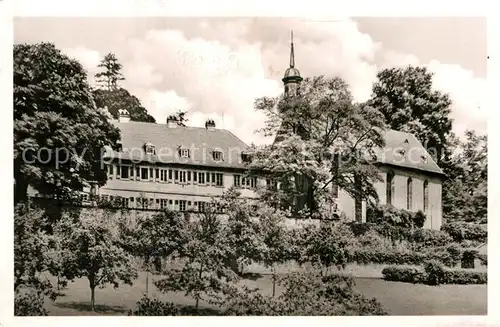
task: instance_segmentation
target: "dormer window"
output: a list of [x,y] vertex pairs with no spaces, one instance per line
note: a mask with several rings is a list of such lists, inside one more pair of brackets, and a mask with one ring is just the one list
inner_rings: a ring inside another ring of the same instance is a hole
[[245,162],[250,162],[251,160],[250,154],[246,152],[242,152],[241,155],[242,161]]
[[427,161],[427,156],[425,155],[421,155],[421,158],[424,163],[428,162]]
[[398,153],[403,156],[405,154],[405,150],[404,149],[400,149],[399,151],[398,149]]
[[179,152],[181,158],[188,158],[190,157],[190,153],[189,149],[180,149]]
[[213,159],[216,161],[222,161],[223,159],[223,155],[222,151],[217,151],[217,150],[213,152]]
[[113,149],[117,152],[122,152],[123,150],[123,146],[121,141],[117,141],[116,145],[115,143],[115,149]]
[[144,147],[146,154],[153,155],[155,155],[155,147],[151,142],[150,144],[149,142],[145,144]]

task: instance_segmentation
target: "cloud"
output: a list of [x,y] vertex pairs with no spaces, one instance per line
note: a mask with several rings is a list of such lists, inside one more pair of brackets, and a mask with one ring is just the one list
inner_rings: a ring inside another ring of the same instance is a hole
[[[176,26],[144,29],[144,33],[130,37],[120,44],[117,54],[124,67],[123,73],[126,79],[123,84],[131,93],[137,96],[159,123],[164,123],[168,115],[179,109],[188,110],[189,125],[203,126],[206,119],[214,119],[217,125],[229,129],[247,143],[259,143],[271,141],[254,134],[255,130],[263,126],[265,118],[254,110],[253,103],[257,97],[279,95],[283,90],[281,79],[288,65],[289,53],[289,32],[294,29],[296,65],[303,77],[321,75],[343,77],[349,84],[355,100],[364,101],[368,99],[378,70],[388,67],[425,64],[435,73],[434,83],[437,89],[449,93],[453,101],[454,131],[460,134],[467,128],[481,131],[486,129],[486,106],[483,102],[486,80],[474,77],[472,73],[457,65],[448,65],[435,60],[423,64],[416,55],[386,49],[369,35],[360,31],[356,23],[347,19],[331,22],[318,22],[295,19],[248,18],[244,19],[206,19],[189,22],[175,21]],[[70,55],[76,58],[88,69],[91,76],[96,72],[96,67],[105,52],[111,49],[99,51],[80,46],[64,50]]]
[[64,49],[61,51],[70,57],[75,59],[79,61],[87,71],[89,83],[94,84],[94,75],[99,71],[98,66],[103,57],[98,51],[80,46],[76,46],[78,47]]

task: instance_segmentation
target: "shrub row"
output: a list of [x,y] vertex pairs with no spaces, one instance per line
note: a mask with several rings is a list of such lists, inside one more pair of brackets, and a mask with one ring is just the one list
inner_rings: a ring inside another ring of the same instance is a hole
[[416,268],[400,267],[385,267],[382,272],[384,280],[391,281],[395,281],[411,283],[419,283],[435,285],[444,284],[487,284],[487,273],[460,269],[445,269],[439,264],[435,262],[427,262],[424,271]]
[[441,230],[447,233],[457,242],[461,242],[465,240],[469,240],[484,243],[487,241],[487,229],[479,225],[470,223],[458,222],[453,222],[442,225]]
[[379,224],[386,223],[393,226],[409,228],[414,227],[422,228],[424,224],[426,219],[425,215],[422,211],[414,212],[409,211],[402,209],[398,209],[391,205],[375,205],[377,206],[372,206],[367,209],[367,221]]
[[351,229],[355,236],[362,236],[371,231],[375,231],[381,236],[394,241],[406,241],[417,244],[422,247],[429,247],[444,246],[453,242],[453,238],[447,233],[441,230],[437,230],[418,228],[414,229],[398,226],[393,226],[387,223],[375,224],[377,223],[359,223],[355,222],[349,224]]

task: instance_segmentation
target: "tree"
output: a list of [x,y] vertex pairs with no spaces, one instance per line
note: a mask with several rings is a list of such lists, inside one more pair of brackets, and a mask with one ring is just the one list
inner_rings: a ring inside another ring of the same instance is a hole
[[150,122],[155,123],[155,118],[148,114],[147,110],[143,107],[139,99],[120,86],[117,81],[126,80],[121,73],[123,67],[116,57],[113,53],[108,53],[97,67],[105,69],[95,75],[98,84],[97,88],[93,90],[93,94],[96,104],[99,108],[107,108],[110,114],[117,120],[119,116],[118,111],[121,109],[125,109],[129,112],[130,120],[135,121]]
[[262,205],[260,208],[250,201],[240,197],[241,193],[231,188],[221,198],[214,201],[215,207],[224,210],[227,220],[223,227],[223,231],[225,241],[225,245],[232,249],[232,250],[227,260],[237,274],[243,272],[239,267],[250,264],[253,262],[258,262],[261,258],[261,254],[263,247],[260,230],[259,220],[264,217],[262,210]]
[[454,168],[450,173],[446,186],[446,190],[443,194],[443,213],[446,221],[465,221],[486,222],[487,218],[487,159],[488,155],[487,150],[487,135],[478,135],[473,131],[466,131],[465,136],[467,138],[459,143],[456,153],[449,166]]
[[267,267],[271,267],[273,275],[272,278],[273,283],[272,296],[274,297],[276,293],[276,283],[277,279],[276,270],[276,265],[291,260],[290,251],[291,241],[290,236],[284,224],[285,216],[284,212],[274,210],[268,207],[266,208],[267,214],[264,214],[259,218],[261,235],[264,246],[261,255],[263,264]]
[[108,89],[99,88],[92,91],[96,104],[100,108],[104,108],[106,107],[113,118],[117,119],[119,118],[118,111],[120,109],[126,109],[129,113],[131,121],[135,121],[155,123],[156,121],[142,105],[139,99],[135,96],[129,93],[126,89],[120,87]]
[[44,212],[38,209],[32,208],[28,205],[17,205],[14,211],[14,280],[15,302],[15,315],[19,315],[23,316],[30,315],[47,315],[48,313],[43,307],[45,295],[54,300],[59,295],[49,280],[41,277],[48,273],[53,273],[56,267],[55,258],[52,254],[55,252],[57,243],[55,237],[44,232],[44,225],[48,223]]
[[125,79],[121,73],[123,67],[121,63],[119,63],[114,53],[108,53],[97,67],[105,69],[101,72],[95,74],[96,80],[97,78],[97,83],[109,90],[118,89],[118,82]]
[[385,146],[383,134],[384,120],[380,112],[364,104],[354,104],[347,84],[340,78],[327,79],[321,76],[303,80],[298,96],[285,96],[274,98],[265,97],[256,100],[256,110],[262,110],[267,116],[266,126],[260,131],[267,136],[276,135],[275,142],[271,145],[253,148],[251,152],[250,174],[265,174],[269,180],[280,187],[271,187],[262,192],[262,198],[274,205],[280,203],[284,208],[295,207],[295,212],[305,204],[310,214],[319,211],[319,203],[332,205],[327,200],[331,198],[332,189],[342,188],[357,200],[378,200],[377,194],[372,183],[380,179],[379,172],[373,164],[374,149]]
[[238,276],[233,270],[230,263],[229,258],[234,255],[234,250],[225,239],[224,229],[223,225],[215,211],[211,208],[207,208],[205,212],[199,215],[189,223],[186,227],[187,242],[180,253],[184,260],[180,268],[175,268],[165,272],[165,278],[158,280],[154,283],[158,290],[165,292],[173,291],[176,292],[182,291],[188,296],[192,296],[195,300],[195,310],[198,310],[200,298],[215,302],[221,297],[228,285],[238,280]]
[[187,241],[185,233],[185,221],[176,214],[170,211],[166,211],[153,215],[152,217],[140,216],[135,227],[128,224],[120,224],[122,247],[132,254],[142,258],[146,269],[146,294],[148,294],[149,274],[152,264],[156,260],[173,256],[178,256]]
[[107,284],[113,284],[116,289],[121,282],[131,285],[133,280],[138,276],[133,264],[133,257],[120,247],[117,228],[114,224],[111,216],[100,209],[84,210],[78,219],[62,219],[57,225],[55,232],[62,240],[62,248],[60,255],[63,269],[61,275],[70,280],[83,277],[88,278],[91,295],[91,309],[95,312],[95,287],[103,287]]
[[319,269],[323,269],[325,274],[329,271],[332,266],[338,269],[344,268],[349,261],[349,253],[351,249],[355,244],[355,238],[350,228],[347,224],[340,222],[339,223],[328,221],[323,223],[318,227],[311,225],[306,226],[300,233],[300,237],[295,241],[299,243],[300,253],[299,264],[309,264]]
[[52,43],[40,43],[36,44],[14,44],[14,159],[15,203],[26,199],[29,184],[42,194],[60,198],[75,191],[81,191],[84,184],[88,181],[94,181],[101,186],[107,182],[106,173],[101,161],[101,149],[106,145],[114,145],[120,137],[119,132],[108,120],[105,112],[96,109],[87,80],[86,73],[81,64],[61,53]]
[[372,97],[367,103],[383,113],[386,124],[392,129],[409,132],[415,135],[420,142],[426,147],[433,158],[440,164],[451,155],[450,140],[452,125],[450,115],[452,103],[449,96],[433,89],[432,84],[433,74],[424,67],[408,66],[404,68],[391,68],[381,70],[377,75],[377,80],[374,84]]

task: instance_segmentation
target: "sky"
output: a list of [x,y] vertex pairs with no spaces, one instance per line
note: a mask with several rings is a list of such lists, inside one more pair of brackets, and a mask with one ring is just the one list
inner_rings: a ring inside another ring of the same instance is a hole
[[253,103],[257,97],[279,95],[283,90],[281,79],[289,63],[290,31],[294,30],[295,64],[304,78],[320,75],[342,77],[348,82],[356,101],[365,101],[370,97],[372,85],[379,69],[409,65],[426,65],[434,75],[434,88],[449,94],[453,102],[452,109],[453,131],[461,136],[466,129],[486,133],[486,20],[481,18],[349,18],[329,21],[283,18],[191,18],[182,17],[70,18],[24,17],[14,19],[14,43],[52,42],[66,54],[80,61],[89,74],[89,82],[94,83],[93,76],[98,70],[97,66],[106,53],[113,52],[123,66],[123,87],[139,98],[146,109],[160,123],[165,123],[167,116],[178,110],[188,110],[189,125],[202,127],[207,119],[214,119],[218,127],[229,129],[247,143],[261,144],[270,141],[255,133],[256,129],[263,127],[265,117],[254,110]]

